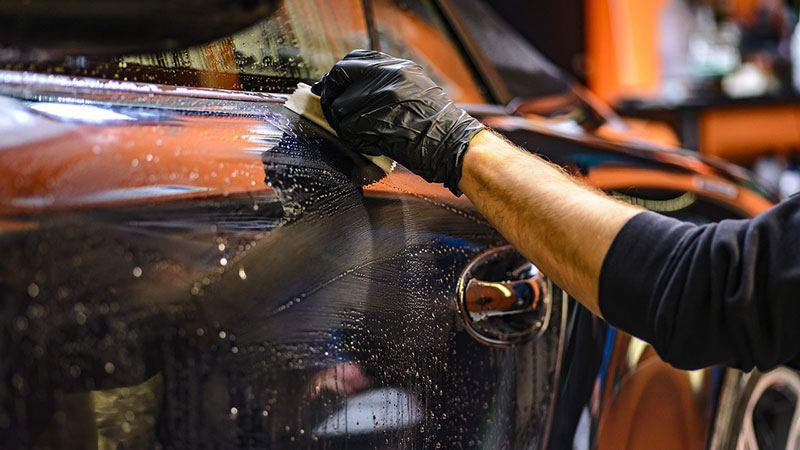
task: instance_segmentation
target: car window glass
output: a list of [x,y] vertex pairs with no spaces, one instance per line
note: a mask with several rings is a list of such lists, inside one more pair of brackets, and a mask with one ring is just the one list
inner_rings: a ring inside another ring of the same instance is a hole
[[410,59],[422,65],[426,71],[455,101],[463,103],[485,103],[484,91],[468,65],[453,37],[435,7],[427,0],[412,1],[398,0],[377,0],[373,2],[376,26],[379,36],[381,50],[394,56]]
[[316,81],[338,60],[354,48],[370,48],[362,2],[358,0],[338,0],[327,2],[307,0],[282,0],[270,17],[235,35],[206,44],[177,51],[109,58],[83,57],[67,57],[57,62],[3,61],[0,54],[0,68],[65,74],[122,80],[197,87],[254,91],[291,92],[298,81]]
[[474,37],[476,43],[481,49],[489,61],[500,74],[512,97],[530,98],[569,94],[571,90],[569,77],[545,58],[507,24],[490,8],[481,2],[473,0],[463,0],[456,3],[458,16]]
[[[323,2],[308,0],[282,0],[268,18],[234,35],[205,44],[174,51],[113,57],[81,56],[66,56],[56,61],[26,60],[0,54],[0,69],[20,70],[182,86],[265,92],[291,93],[299,81],[315,82],[351,50],[371,48],[363,2],[358,0],[334,0]],[[436,7],[428,0],[375,0],[372,5],[381,50],[394,56],[411,59],[422,65],[426,71],[455,101],[463,103],[486,103],[486,89],[479,81]]]
[[199,69],[207,73],[254,75],[275,78],[286,78],[309,81],[319,79],[338,60],[354,48],[364,48],[368,46],[365,20],[361,3],[357,0],[342,0],[330,2],[317,2],[309,0],[285,0],[271,17],[234,36],[201,46],[170,53],[133,56],[123,58],[126,62],[149,66]]

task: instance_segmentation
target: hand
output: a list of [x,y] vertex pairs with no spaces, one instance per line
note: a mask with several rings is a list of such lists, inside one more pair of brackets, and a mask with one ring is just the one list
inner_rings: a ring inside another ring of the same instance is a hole
[[340,61],[319,81],[313,85],[312,92],[321,96],[322,109],[328,121],[345,144],[362,153],[373,155],[384,154],[396,160],[429,182],[442,182],[458,196],[464,154],[471,139],[485,127],[460,108],[427,76],[418,64],[374,51],[355,50]]

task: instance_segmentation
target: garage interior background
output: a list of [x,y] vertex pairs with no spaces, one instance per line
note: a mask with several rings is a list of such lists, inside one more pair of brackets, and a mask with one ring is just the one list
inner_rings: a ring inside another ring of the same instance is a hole
[[523,36],[552,61],[584,83],[625,117],[666,124],[682,147],[721,157],[754,170],[764,180],[778,187],[785,196],[800,192],[800,171],[796,153],[800,145],[800,115],[798,91],[800,87],[800,34],[797,27],[798,2],[775,0],[657,0],[653,1],[619,0],[566,0],[560,3],[513,1],[493,2],[493,7]]

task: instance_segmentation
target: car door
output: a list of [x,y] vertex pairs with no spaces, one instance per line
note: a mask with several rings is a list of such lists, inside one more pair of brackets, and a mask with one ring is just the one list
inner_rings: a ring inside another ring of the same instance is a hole
[[[468,265],[488,266],[470,276],[489,283],[507,281],[524,263],[502,239],[468,202],[397,168],[385,177],[359,155],[347,153],[331,136],[282,107],[285,97],[186,90],[180,93],[145,86],[83,81],[5,72],[0,83],[5,131],[0,143],[2,225],[3,381],[1,430],[7,447],[128,448],[379,448],[526,447],[544,442],[557,372],[563,295],[554,286],[543,301],[548,315],[532,314],[529,305],[491,317],[491,301],[467,327],[470,310],[460,310],[458,285]],[[480,338],[498,328],[493,337],[516,333],[516,347]],[[524,341],[527,332],[542,332],[537,342]]]

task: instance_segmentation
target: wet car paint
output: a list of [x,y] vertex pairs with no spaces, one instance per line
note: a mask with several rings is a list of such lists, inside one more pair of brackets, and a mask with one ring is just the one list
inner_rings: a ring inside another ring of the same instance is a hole
[[277,104],[260,105],[259,118],[208,110],[204,114],[111,102],[104,92],[105,110],[130,118],[91,124],[34,107],[53,98],[27,87],[3,114],[27,115],[42,129],[59,130],[52,136],[7,141],[0,152],[0,167],[12,176],[3,177],[2,223],[25,224],[2,231],[3,377],[3,441],[10,448],[34,445],[77,448],[118,442],[140,449],[158,442],[169,448],[383,448],[448,448],[473,445],[495,448],[540,445],[545,436],[558,362],[562,304],[557,302],[547,334],[537,342],[512,348],[485,347],[464,332],[453,301],[458,274],[478,252],[505,242],[467,202],[400,169],[363,190],[350,180],[353,162],[342,156],[326,135]]

